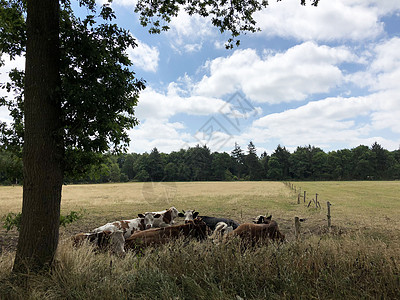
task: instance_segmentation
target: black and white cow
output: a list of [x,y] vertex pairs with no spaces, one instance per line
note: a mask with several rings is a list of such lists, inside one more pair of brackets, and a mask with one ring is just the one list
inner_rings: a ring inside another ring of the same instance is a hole
[[268,216],[269,217],[262,215],[260,215],[258,216],[253,219],[253,223],[258,224],[268,224],[270,223],[272,219],[272,215]]
[[194,210],[189,210],[187,211],[183,211],[183,212],[185,219],[185,223],[188,221],[192,220],[197,217],[201,218],[202,221],[213,231],[215,230],[218,223],[221,222],[226,223],[228,227],[232,226],[233,230],[237,228],[240,224],[235,221],[231,219],[225,218],[216,217],[204,216],[198,216],[199,212],[197,212]]

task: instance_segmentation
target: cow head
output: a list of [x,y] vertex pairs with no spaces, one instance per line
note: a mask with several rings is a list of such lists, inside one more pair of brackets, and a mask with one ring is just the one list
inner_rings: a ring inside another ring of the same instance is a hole
[[184,221],[186,222],[184,223],[187,223],[192,220],[196,219],[197,215],[198,217],[199,212],[197,212],[194,210],[190,210],[186,211],[182,210],[183,213],[181,213],[183,218],[184,217],[185,217]]
[[260,215],[255,218],[254,217],[253,223],[258,224],[269,224],[271,222],[272,216],[273,215],[268,216],[268,217],[261,215]]
[[141,230],[150,229],[152,226],[153,228],[154,219],[157,218],[161,217],[161,215],[159,214],[146,213],[144,214],[138,214],[138,217],[141,218],[140,224]]
[[179,216],[179,211],[174,207],[169,207],[171,208],[164,210],[166,211],[162,214],[163,218],[163,222],[166,224],[171,224],[175,223],[174,220],[176,218]]
[[170,211],[171,213],[172,220],[173,220],[179,216],[179,212],[175,207],[171,207],[166,211]]

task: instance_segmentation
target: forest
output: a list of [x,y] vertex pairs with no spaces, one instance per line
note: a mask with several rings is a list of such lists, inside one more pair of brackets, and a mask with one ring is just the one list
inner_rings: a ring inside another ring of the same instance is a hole
[[[292,153],[279,144],[271,155],[264,152],[259,156],[253,141],[249,143],[244,151],[236,142],[233,150],[229,153],[211,152],[207,146],[197,146],[168,153],[160,153],[156,147],[149,153],[98,154],[96,162],[88,166],[65,171],[64,184],[91,183],[121,182],[136,181],[142,182],[149,181],[224,181],[247,180],[252,181],[265,180],[400,180],[400,150],[388,151],[376,142],[370,147],[363,145],[350,149],[343,149],[326,153],[322,149],[310,145],[306,146],[300,146]],[[23,166],[21,156],[12,151],[2,149],[0,153],[0,185],[23,184]]]

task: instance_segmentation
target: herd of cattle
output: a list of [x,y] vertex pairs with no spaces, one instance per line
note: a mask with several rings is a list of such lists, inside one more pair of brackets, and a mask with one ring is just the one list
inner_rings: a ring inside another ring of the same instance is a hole
[[[150,245],[163,244],[180,237],[189,237],[201,240],[208,238],[215,240],[227,240],[233,237],[238,237],[252,244],[265,240],[284,241],[286,237],[279,231],[278,224],[269,216],[257,216],[252,223],[239,224],[235,221],[230,219],[205,216],[199,216],[199,212],[192,210],[179,212],[174,206],[163,211],[155,212],[147,212],[143,214],[139,214],[137,218],[129,220],[124,220],[108,223],[95,229],[89,233],[79,233],[73,237],[73,246],[77,246],[88,240],[99,248],[107,248],[117,254],[124,254],[126,250],[131,249],[138,250]],[[175,225],[175,219],[179,217],[184,217],[184,224]]]

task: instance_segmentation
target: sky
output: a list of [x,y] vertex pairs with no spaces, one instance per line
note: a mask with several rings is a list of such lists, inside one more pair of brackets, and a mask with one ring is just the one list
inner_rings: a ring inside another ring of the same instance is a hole
[[[280,145],[294,152],[298,146],[316,146],[327,152],[346,148],[350,149],[362,145],[371,146],[375,141],[388,150],[398,150],[400,145],[400,0],[321,0],[318,7],[300,5],[300,0],[269,1],[269,6],[255,16],[260,32],[247,34],[240,37],[241,45],[230,50],[225,49],[224,44],[230,35],[222,34],[206,19],[181,12],[170,24],[171,29],[158,35],[151,35],[139,24],[137,15],[133,12],[136,0],[114,0],[112,6],[116,12],[117,22],[121,27],[128,29],[137,41],[138,47],[127,51],[137,77],[145,79],[147,88],[141,93],[136,111],[140,124],[128,132],[131,140],[128,152],[149,152],[155,147],[161,152],[168,153],[197,145],[210,147],[211,151],[232,152],[236,142],[244,151],[251,140],[254,144],[259,155],[265,151],[270,154]],[[11,62],[4,56],[6,65],[0,69],[0,81],[4,83],[9,69],[14,66],[24,67],[24,57]],[[10,122],[7,110],[0,108],[0,120]]]

